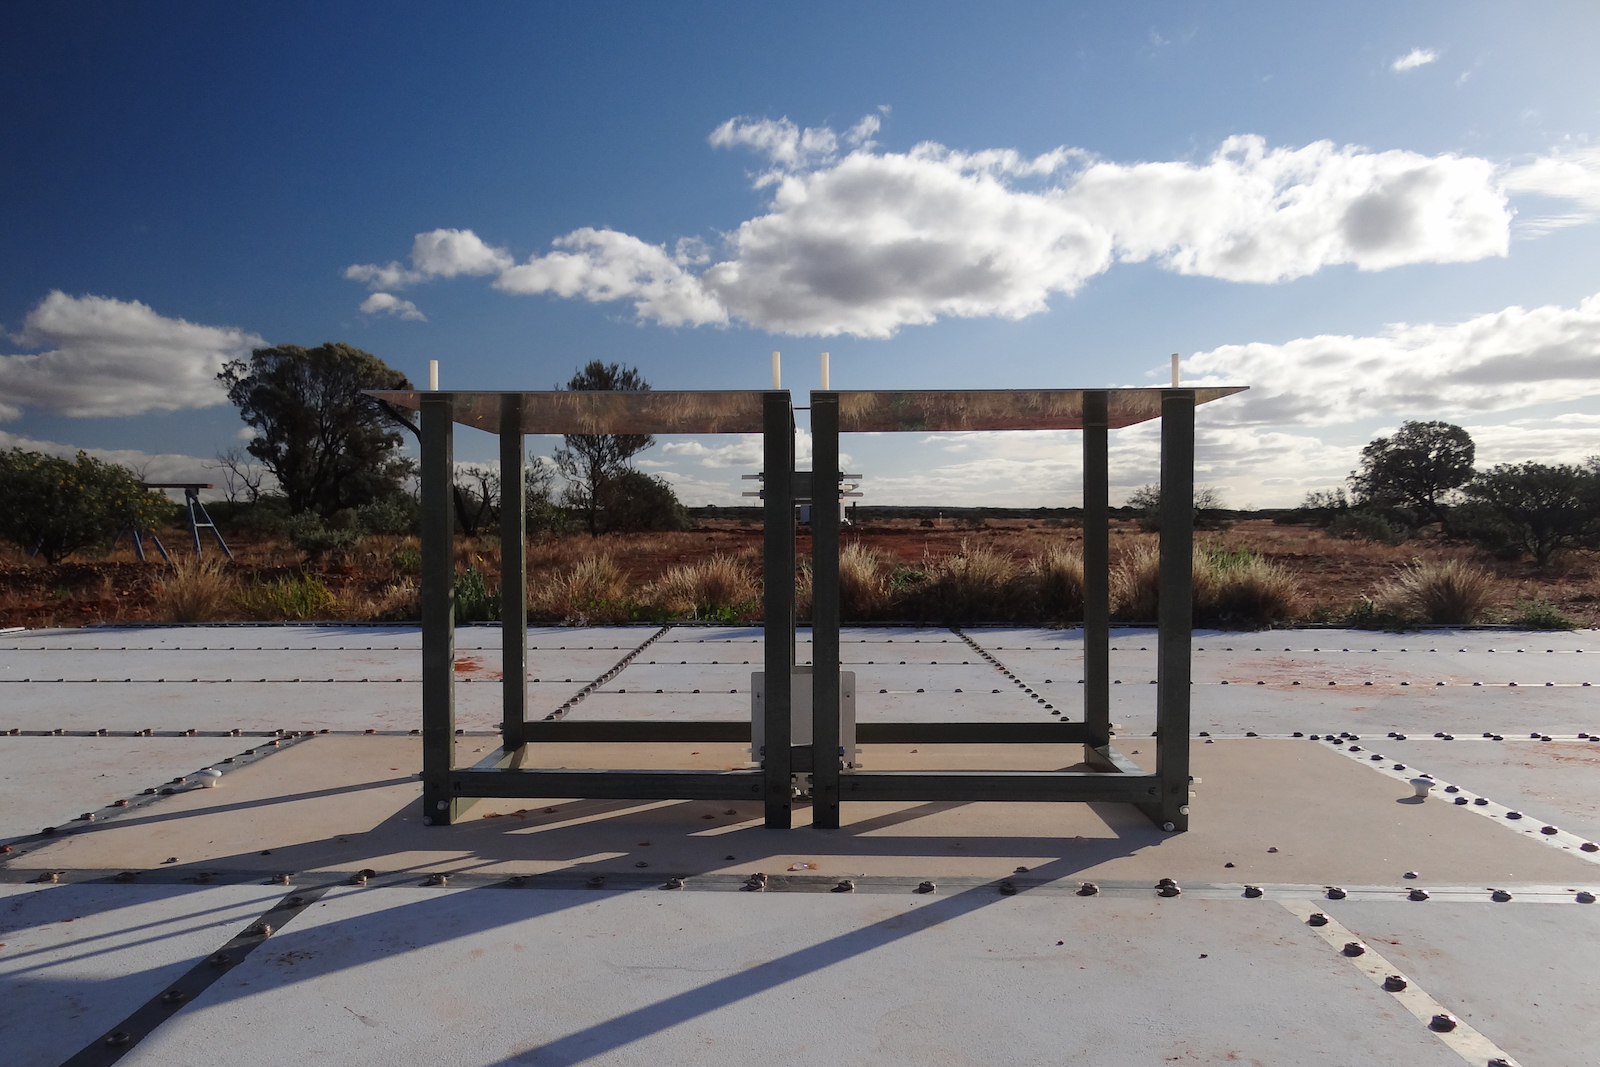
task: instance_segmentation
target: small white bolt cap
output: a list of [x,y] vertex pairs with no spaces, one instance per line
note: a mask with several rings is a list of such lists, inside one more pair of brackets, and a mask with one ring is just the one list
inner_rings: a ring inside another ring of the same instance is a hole
[[1409,783],[1414,788],[1416,796],[1426,798],[1436,783],[1430,778],[1424,777],[1412,778]]
[[208,767],[197,772],[192,776],[199,788],[215,788],[223,775],[221,771]]

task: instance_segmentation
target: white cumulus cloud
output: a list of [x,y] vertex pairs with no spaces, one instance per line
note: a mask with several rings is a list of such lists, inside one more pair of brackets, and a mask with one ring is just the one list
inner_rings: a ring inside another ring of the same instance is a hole
[[695,250],[683,246],[676,254],[618,231],[583,228],[554,242],[559,250],[502,271],[494,286],[506,292],[524,294],[551,293],[564,297],[580,296],[594,303],[630,299],[638,316],[671,326],[726,323],[727,311],[704,288],[700,279],[686,269],[695,257]]
[[1507,254],[1511,213],[1495,165],[1483,159],[1315,143],[1299,148],[1270,148],[1259,136],[1232,136],[1206,161],[1115,163],[1066,146],[1032,157],[1005,148],[962,152],[927,142],[904,152],[880,151],[871,139],[881,120],[870,115],[841,138],[826,128],[801,128],[787,119],[730,119],[711,134],[712,145],[754,149],[770,166],[754,182],[773,191],[765,212],[738,225],[715,248],[690,237],[670,249],[615,230],[584,227],[554,241],[554,250],[519,264],[464,229],[417,235],[410,265],[352,265],[345,274],[381,290],[452,274],[494,274],[496,287],[512,293],[546,293],[598,302],[631,301],[638,318],[668,325],[719,325],[737,320],[774,333],[881,337],[944,317],[1026,317],[1118,263],[1153,260],[1168,270],[1241,282],[1276,283],[1342,264],[1375,271],[1406,264],[1463,262]]
[[1400,72],[1408,71],[1435,62],[1438,58],[1438,52],[1432,49],[1415,48],[1406,54],[1396,59],[1391,66],[1393,71]]
[[211,406],[227,399],[215,376],[227,360],[248,357],[252,348],[266,345],[261,337],[238,328],[201,325],[160,315],[141,302],[94,296],[75,297],[53,290],[27,316],[17,340],[23,347],[46,349],[41,352],[0,356],[0,419],[17,418],[24,407],[37,407],[74,417],[117,416]]
[[398,298],[386,292],[374,292],[358,307],[362,313],[375,315],[380,314],[395,315],[403,320],[418,321],[426,321],[426,317],[411,301]]
[[1550,306],[1527,309],[1515,306],[1452,324],[1395,325],[1378,335],[1364,337],[1323,335],[1276,344],[1227,345],[1183,360],[1186,381],[1249,384],[1250,392],[1217,407],[1216,417],[1233,423],[1329,425],[1399,413],[1418,418],[1456,417],[1600,395],[1600,296],[1586,297],[1575,309]]
[[515,262],[508,252],[489,245],[470,230],[437,229],[415,236],[408,269],[395,260],[387,264],[356,264],[345,269],[344,277],[365,282],[374,290],[398,289],[438,277],[447,278],[463,275],[497,275]]

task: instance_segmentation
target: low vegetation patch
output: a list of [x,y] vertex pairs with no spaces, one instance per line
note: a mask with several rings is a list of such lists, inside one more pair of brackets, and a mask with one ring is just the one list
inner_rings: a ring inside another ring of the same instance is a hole
[[1439,561],[1416,561],[1401,570],[1382,588],[1374,599],[1377,612],[1396,619],[1437,624],[1468,624],[1480,621],[1489,610],[1495,591],[1495,577],[1481,567],[1458,559]]
[[341,616],[339,599],[318,577],[303,574],[296,577],[256,582],[244,589],[236,598],[236,605],[250,618],[265,621],[305,621],[335,619]]

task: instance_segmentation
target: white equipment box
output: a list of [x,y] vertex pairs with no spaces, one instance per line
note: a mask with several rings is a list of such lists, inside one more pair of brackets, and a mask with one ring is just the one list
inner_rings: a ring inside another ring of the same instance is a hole
[[[813,668],[809,666],[794,667],[791,679],[791,745],[813,744],[812,713],[812,686]],[[845,767],[852,769],[860,766],[856,743],[856,727],[855,672],[840,671],[839,677],[840,709],[840,753]],[[753,672],[751,678],[751,758],[758,762],[764,757],[765,695],[765,672]]]

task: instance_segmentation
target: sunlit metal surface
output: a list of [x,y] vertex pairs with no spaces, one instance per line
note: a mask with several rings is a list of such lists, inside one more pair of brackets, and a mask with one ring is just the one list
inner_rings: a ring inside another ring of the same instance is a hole
[[762,391],[650,391],[639,392],[607,391],[471,392],[371,391],[371,396],[408,410],[419,411],[424,397],[439,396],[451,399],[455,423],[498,434],[503,396],[522,396],[525,432],[532,434],[587,434],[610,433],[658,434],[679,433],[756,433],[762,431]]
[[[959,431],[1081,429],[1083,425],[1083,397],[1089,389],[1047,389],[1037,390],[840,391],[840,432]],[[1160,388],[1106,390],[1110,428],[1125,427],[1161,417],[1161,396],[1171,390]],[[1192,389],[1197,406],[1246,390],[1245,385]]]

